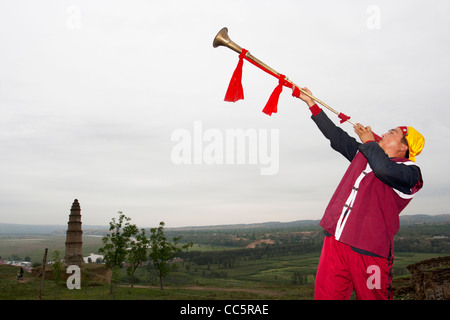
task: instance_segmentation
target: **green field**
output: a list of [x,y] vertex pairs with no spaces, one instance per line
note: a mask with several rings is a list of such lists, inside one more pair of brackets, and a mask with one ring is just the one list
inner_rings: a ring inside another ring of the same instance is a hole
[[[279,257],[241,260],[236,266],[225,268],[220,264],[197,265],[191,262],[178,263],[178,268],[167,276],[164,282],[164,290],[160,290],[154,271],[142,267],[137,271],[133,289],[123,269],[121,281],[115,285],[114,293],[110,295],[103,265],[89,264],[82,268],[81,289],[68,290],[64,281],[57,283],[51,278],[51,266],[48,267],[42,294],[43,300],[152,300],[229,300],[253,299],[276,300],[313,300],[314,284],[314,275],[317,267],[319,256],[318,252],[296,255],[288,255]],[[0,243],[0,255],[4,258],[13,255],[21,257],[30,256],[32,262],[42,261],[44,248],[49,248],[49,257],[54,250],[59,250],[63,256],[65,236],[59,235],[17,236],[2,236]],[[18,299],[37,300],[41,278],[26,272],[24,279],[19,281],[15,278],[19,268],[3,265],[0,269],[0,300]],[[408,279],[407,265],[430,258],[447,255],[443,253],[411,253],[397,253],[394,265],[394,284],[403,285]],[[101,237],[84,237],[84,254],[96,252],[101,245]],[[202,244],[196,248],[207,252],[213,248]],[[215,246],[215,251],[223,248]]]
[[[45,248],[48,248],[49,254],[57,249],[63,255],[65,251],[65,247],[66,235],[58,234],[54,235],[38,234],[25,235],[17,234],[11,235],[0,235],[0,256],[4,259],[12,257],[13,255],[23,259],[29,256],[31,263],[42,263]],[[83,238],[83,256],[87,256],[91,253],[97,253],[99,248],[103,245],[101,236],[95,236],[85,235]],[[201,244],[195,244],[191,250],[201,251],[222,250],[230,250],[237,247]]]
[[[55,235],[38,234],[26,235],[15,234],[13,235],[0,235],[0,258],[5,259],[12,257],[13,255],[23,259],[28,256],[32,263],[42,263],[45,248],[48,248],[49,254],[57,249],[64,256],[65,248],[66,235],[59,234]],[[91,252],[95,253],[102,244],[101,241],[101,237],[85,236],[83,238],[83,255],[88,256]]]
[[[81,289],[68,290],[64,280],[57,283],[52,278],[51,266],[48,266],[42,294],[43,300],[230,300],[254,299],[275,300],[312,300],[314,295],[314,279],[317,268],[323,236],[321,229],[315,225],[276,225],[270,224],[250,228],[245,227],[187,229],[179,230],[167,230],[168,237],[181,236],[184,241],[191,241],[195,244],[189,251],[180,256],[183,260],[177,263],[178,268],[164,279],[164,290],[160,289],[156,272],[151,267],[143,266],[136,271],[132,289],[124,267],[111,295],[104,265],[99,264],[87,264],[82,267]],[[418,221],[414,224],[404,224],[396,239],[396,251],[393,269],[394,273],[394,289],[409,287],[409,273],[405,266],[424,260],[437,257],[448,256],[450,251],[448,226],[447,222],[423,223]],[[0,257],[4,260],[30,260],[35,266],[42,263],[45,248],[48,248],[48,262],[56,250],[64,257],[66,235],[61,233],[55,234],[20,234],[0,235]],[[22,281],[15,280],[19,268],[7,265],[0,265],[0,300],[18,299],[29,300],[37,300],[42,278],[27,272]],[[103,244],[100,236],[83,235],[83,257],[96,252]],[[248,245],[259,239],[273,239],[274,244],[253,249],[244,249]],[[407,298],[404,291],[394,290],[394,298],[399,299]]]

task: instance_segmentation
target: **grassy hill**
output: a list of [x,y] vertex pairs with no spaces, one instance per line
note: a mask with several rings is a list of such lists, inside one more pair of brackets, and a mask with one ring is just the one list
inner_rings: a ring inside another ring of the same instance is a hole
[[[226,300],[255,299],[284,300],[313,299],[314,278],[319,258],[323,234],[316,221],[297,221],[288,223],[273,222],[260,224],[198,227],[172,228],[164,229],[169,239],[173,236],[182,236],[185,241],[192,241],[195,245],[188,253],[181,256],[183,260],[175,271],[169,274],[165,280],[165,290],[160,291],[155,271],[148,267],[140,267],[134,277],[134,288],[130,288],[129,281],[124,268],[114,294],[109,294],[109,286],[104,275],[104,265],[89,264],[82,268],[82,290],[68,290],[64,283],[55,283],[51,278],[51,272],[45,282],[43,298],[47,300],[73,299],[96,300],[125,299],[144,300],[177,300],[190,299]],[[396,241],[396,250],[394,266],[394,284],[398,287],[408,286],[409,276],[406,266],[426,259],[450,255],[450,215],[436,216],[424,216],[405,216]],[[50,233],[6,234],[0,235],[0,255],[3,259],[14,256],[22,259],[27,256],[35,263],[42,262],[44,249],[49,248],[49,258],[56,249],[64,256],[65,235],[59,231]],[[14,278],[18,271],[17,267],[0,265],[0,299],[37,299],[40,279],[27,273],[23,281],[18,281]],[[96,253],[102,245],[100,236],[89,236],[89,232],[85,232],[83,238],[83,255],[87,256],[91,252]],[[246,249],[247,244],[256,242],[272,244],[257,246],[253,249]],[[30,232],[47,232],[52,229],[21,229]],[[396,298],[402,298],[400,289]],[[96,228],[94,233],[98,233],[100,229]]]
[[[270,222],[246,224],[213,225],[205,226],[189,226],[174,228],[167,228],[165,229],[175,232],[225,230],[223,231],[238,230],[267,229],[289,229],[308,226],[317,226],[320,220],[299,220],[290,222]],[[65,234],[68,225],[46,225],[20,224],[0,223],[0,235],[19,234]],[[400,218],[401,225],[431,224],[442,223],[450,223],[450,214],[430,215],[420,214],[422,215],[401,215]],[[100,225],[82,225],[85,234],[100,234],[106,232],[109,227]],[[140,226],[140,227],[148,228],[148,226]]]
[[[113,295],[109,293],[109,287],[104,266],[96,264],[88,264],[82,267],[81,284],[81,290],[68,290],[64,281],[56,282],[52,278],[51,265],[47,267],[42,296],[42,300],[256,300],[313,300],[314,288],[314,275],[319,257],[317,253],[306,254],[246,261],[235,267],[226,269],[216,264],[204,265],[180,264],[177,270],[169,274],[165,281],[164,290],[159,289],[154,273],[144,267],[139,269],[132,289],[123,269],[121,281],[116,284]],[[16,281],[17,267],[0,265],[0,300],[38,300],[41,278],[26,272],[23,280]],[[439,256],[435,254],[417,254],[410,253],[398,255],[396,259],[397,268],[401,268],[412,263]],[[395,299],[402,299],[406,291],[402,289],[409,286],[409,277],[404,275],[394,277]]]

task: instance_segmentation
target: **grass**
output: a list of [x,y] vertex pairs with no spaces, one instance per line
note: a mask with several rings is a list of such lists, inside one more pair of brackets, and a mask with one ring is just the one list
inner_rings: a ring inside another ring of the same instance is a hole
[[[318,260],[318,256],[311,254],[253,261],[247,261],[240,266],[232,269],[226,269],[228,276],[221,278],[210,278],[206,272],[219,270],[217,266],[211,265],[208,271],[206,266],[198,266],[196,271],[192,270],[192,265],[188,271],[182,266],[166,278],[164,290],[160,290],[159,286],[150,280],[145,269],[140,269],[138,275],[140,281],[131,288],[129,284],[123,281],[116,286],[113,294],[109,294],[109,285],[105,279],[105,270],[103,266],[94,264],[85,265],[82,269],[82,282],[80,290],[68,290],[64,280],[57,284],[50,277],[46,277],[42,293],[42,300],[293,300],[312,299],[314,290],[313,277]],[[18,267],[4,265],[0,267],[0,300],[38,300],[41,278],[26,272],[23,280],[16,280]],[[396,258],[397,268],[401,268],[407,265],[421,260],[439,256],[438,254],[411,253],[399,253]],[[292,284],[292,274],[297,271],[301,272],[306,278],[306,284]],[[394,283],[408,284],[408,277],[404,275],[394,277]],[[46,275],[50,275],[50,268]]]
[[[222,268],[218,265],[195,265],[191,263],[180,263],[179,268],[166,277],[164,290],[160,290],[156,276],[144,268],[137,269],[135,287],[130,287],[123,269],[122,282],[115,286],[114,294],[110,294],[103,265],[89,264],[82,267],[82,277],[81,290],[68,290],[64,281],[56,283],[50,277],[45,279],[42,295],[42,300],[249,300],[286,300],[313,299],[314,285],[314,277],[319,259],[319,253],[312,253],[254,260],[241,260],[238,265],[232,268]],[[12,255],[21,257],[30,256],[32,262],[41,262],[45,247],[49,247],[49,258],[55,249],[64,254],[65,235],[42,235],[22,236],[0,236],[0,257],[5,258]],[[22,281],[15,280],[19,268],[0,264],[0,300],[38,300],[39,294],[40,278],[26,272]],[[394,264],[394,285],[408,285],[409,281],[407,265],[431,258],[448,255],[444,253],[396,253]],[[83,253],[87,255],[92,252],[97,252],[97,248],[101,246],[101,237],[83,237]],[[209,251],[214,248],[203,245],[196,249]],[[302,283],[297,282],[299,274],[302,278]],[[221,249],[215,246],[215,250]]]
[[[186,286],[174,285],[169,284],[162,291],[158,286],[150,285],[136,285],[132,288],[127,284],[119,284],[115,286],[113,295],[109,293],[109,284],[104,281],[99,281],[82,274],[82,285],[80,290],[75,289],[71,290],[67,289],[64,281],[57,283],[50,279],[45,279],[42,294],[42,300],[218,300],[233,300],[289,298],[291,293],[287,292],[284,294],[277,291],[277,287],[268,289],[263,286],[251,287],[239,281],[232,283],[223,283],[224,287],[217,287],[206,285],[194,285],[190,284]],[[25,272],[23,280],[16,280],[16,276],[19,268],[10,266],[2,265],[0,268],[0,300],[38,300],[41,278]],[[99,267],[104,270],[102,266]]]

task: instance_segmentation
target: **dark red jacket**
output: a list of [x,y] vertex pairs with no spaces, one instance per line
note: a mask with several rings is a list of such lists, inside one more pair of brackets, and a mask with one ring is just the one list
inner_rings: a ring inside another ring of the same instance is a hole
[[393,239],[399,228],[399,214],[422,187],[423,183],[420,168],[413,162],[404,158],[389,158],[377,142],[359,143],[338,127],[322,111],[312,117],[326,138],[330,140],[332,148],[344,155],[351,163],[330,201],[326,209],[320,224],[325,230],[339,241],[361,250],[367,251],[386,258],[393,254]]

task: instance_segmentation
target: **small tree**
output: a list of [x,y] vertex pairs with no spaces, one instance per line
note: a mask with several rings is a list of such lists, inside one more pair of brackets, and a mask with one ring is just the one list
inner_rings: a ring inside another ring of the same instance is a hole
[[182,246],[178,246],[178,242],[182,237],[177,237],[173,238],[173,242],[168,241],[164,233],[164,229],[165,223],[160,221],[160,226],[157,228],[151,228],[150,231],[151,232],[150,239],[150,257],[154,266],[157,270],[159,274],[160,286],[161,290],[163,290],[163,284],[162,280],[168,273],[176,267],[175,263],[171,263],[171,260],[175,258],[179,252],[190,249],[188,248],[192,246],[192,243],[190,242]]
[[60,256],[60,252],[57,250],[55,250],[52,255],[53,264],[52,265],[52,277],[54,281],[55,285],[54,293],[55,295],[55,299],[58,294],[59,294],[58,289],[62,279],[62,265]]
[[117,222],[115,218],[112,218],[109,230],[111,233],[102,238],[104,246],[98,250],[99,252],[104,254],[105,266],[112,271],[112,276],[110,286],[110,293],[113,293],[113,281],[118,278],[118,272],[126,258],[127,254],[127,249],[130,245],[130,238],[138,232],[136,225],[129,224],[131,219],[127,217],[119,210],[119,218]]
[[130,248],[128,252],[128,261],[130,265],[127,269],[127,273],[130,278],[131,282],[131,286],[133,287],[134,281],[134,274],[139,265],[147,260],[147,255],[149,244],[149,240],[146,235],[145,229],[141,229],[141,233],[136,235],[135,240],[131,240]]
[[62,265],[60,256],[60,252],[57,250],[55,250],[52,255],[53,264],[52,267],[52,277],[56,284],[59,284],[62,278]]

